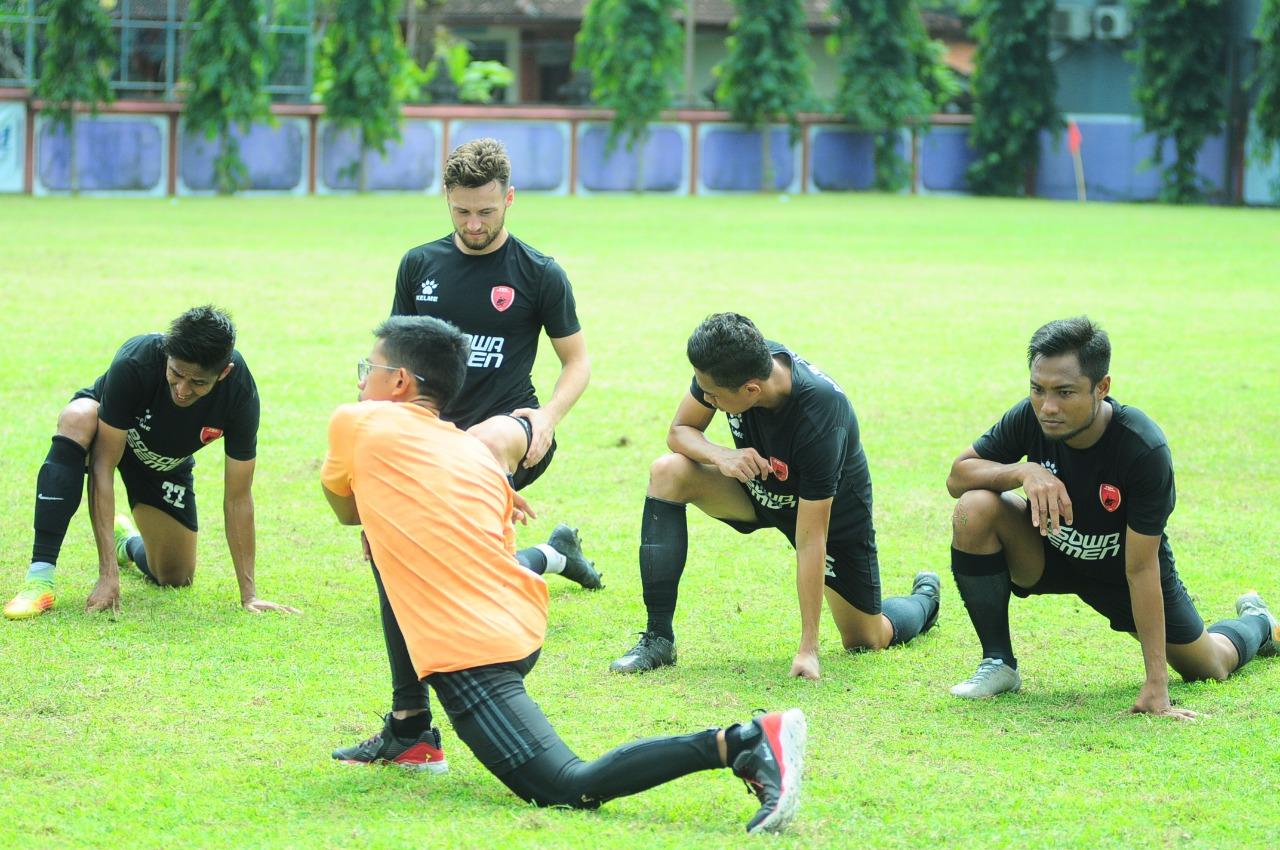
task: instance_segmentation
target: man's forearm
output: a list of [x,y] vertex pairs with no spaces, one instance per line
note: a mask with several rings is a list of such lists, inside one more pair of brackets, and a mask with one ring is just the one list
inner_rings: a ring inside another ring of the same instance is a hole
[[554,425],[561,421],[585,391],[590,379],[590,368],[588,363],[575,361],[564,365],[553,389],[552,395],[544,407],[552,419]]
[[90,467],[89,511],[99,560],[99,579],[118,578],[119,570],[114,541],[114,467],[94,461]]
[[1164,605],[1158,563],[1138,568],[1130,568],[1126,571],[1130,590],[1131,602],[1138,638],[1141,644],[1147,684],[1167,688],[1168,680]]
[[244,603],[256,597],[255,572],[256,537],[255,532],[254,506],[252,496],[224,500],[224,518],[227,543],[238,583],[241,602]]
[[1002,464],[979,458],[968,458],[955,463],[947,480],[947,488],[952,498],[957,498],[964,493],[973,490],[989,490],[997,492],[1004,492],[1017,489],[1022,486],[1026,463]]
[[801,621],[801,635],[799,651],[817,652],[825,572],[826,540],[813,540],[805,542],[797,541],[796,557],[797,561],[796,587]]
[[717,455],[728,450],[727,448],[711,442],[701,430],[688,425],[676,425],[669,430],[667,443],[672,452],[683,455],[698,463],[705,464],[714,464]]

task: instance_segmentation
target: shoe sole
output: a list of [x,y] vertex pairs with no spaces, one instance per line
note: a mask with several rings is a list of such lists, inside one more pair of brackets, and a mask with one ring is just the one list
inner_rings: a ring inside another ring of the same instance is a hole
[[775,833],[783,831],[794,819],[799,807],[807,733],[807,723],[804,713],[799,709],[790,709],[782,714],[778,736],[782,752],[782,786],[776,808],[759,823],[749,830],[750,835],[764,832]]
[[562,544],[566,548],[572,547],[575,552],[565,554],[566,560],[575,559],[582,562],[579,566],[567,564],[561,573],[563,577],[576,583],[587,590],[598,590],[603,588],[602,574],[594,569],[594,562],[585,558],[581,551],[581,542],[578,530],[565,524],[560,524],[554,529],[548,540],[548,544],[556,548],[552,541],[558,537],[565,538]]
[[994,693],[976,695],[957,692],[956,687],[954,687],[950,690],[950,694],[958,698],[971,700],[992,699],[1002,695],[1020,692],[1022,682],[1020,680],[1012,688]]
[[447,761],[435,762],[402,762],[383,760],[368,762],[355,760],[335,759],[339,764],[359,766],[389,766],[412,772],[423,772],[438,775],[448,772],[448,766]]
[[675,666],[677,662],[673,659],[672,661],[659,664],[655,666],[630,666],[622,665],[617,661],[610,664],[609,671],[615,673],[625,675],[638,675],[653,671],[668,666]]
[[[1277,647],[1280,643],[1280,624],[1260,597],[1256,591],[1251,591],[1237,600],[1236,608],[1238,617],[1246,616],[1243,607],[1257,607],[1261,609],[1251,613],[1266,617],[1270,625],[1270,638],[1257,652],[1257,657],[1272,657],[1278,654]],[[1243,600],[1252,597],[1248,606],[1240,604]],[[1252,603],[1256,600],[1256,606]]]
[[4,617],[11,621],[17,621],[35,618],[51,611],[56,606],[56,600],[51,600],[47,606],[30,609],[19,612],[13,612],[6,608],[3,613]]
[[[923,572],[918,574],[917,578],[922,575],[929,575],[933,577],[934,581],[928,585],[934,588],[936,594],[935,599],[937,603],[932,616],[928,618],[922,627],[920,634],[924,634],[931,630],[938,620],[940,613],[940,605],[941,593],[940,580],[937,573],[929,572]],[[917,587],[917,582],[913,581],[912,593],[915,594]]]

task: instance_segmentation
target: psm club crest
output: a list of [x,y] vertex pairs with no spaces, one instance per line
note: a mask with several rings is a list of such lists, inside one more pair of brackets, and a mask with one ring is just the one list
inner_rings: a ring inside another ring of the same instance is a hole
[[1115,512],[1119,507],[1121,503],[1121,492],[1116,486],[1104,483],[1099,487],[1099,495],[1100,501],[1105,510],[1109,512]]
[[491,302],[494,308],[500,312],[506,311],[513,304],[515,292],[513,288],[509,286],[494,286],[491,291]]

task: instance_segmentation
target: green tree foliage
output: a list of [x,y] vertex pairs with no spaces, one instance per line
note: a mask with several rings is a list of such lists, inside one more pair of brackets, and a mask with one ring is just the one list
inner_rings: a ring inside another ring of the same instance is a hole
[[400,104],[407,70],[414,67],[407,59],[396,18],[397,0],[336,0],[334,19],[328,26],[319,57],[318,79],[324,79],[322,96],[328,118],[339,128],[355,129],[360,141],[358,158],[354,164],[359,192],[366,190],[365,155],[370,149],[384,154],[387,142],[399,139]]
[[771,192],[774,182],[768,123],[780,117],[786,117],[794,135],[798,130],[797,114],[809,101],[811,94],[811,65],[804,51],[808,39],[803,0],[734,0],[736,15],[730,25],[726,58],[714,69],[719,81],[716,92],[717,99],[727,107],[734,119],[751,128],[760,128],[762,137],[762,188]]
[[1156,136],[1155,163],[1163,163],[1163,143],[1172,140],[1177,160],[1164,169],[1161,200],[1177,203],[1193,202],[1203,196],[1196,170],[1196,157],[1208,138],[1222,131],[1225,120],[1224,94],[1228,88],[1224,61],[1227,24],[1223,0],[1133,0],[1137,21],[1138,46],[1131,55],[1137,66],[1135,97],[1140,106],[1145,129]]
[[1016,195],[1024,191],[1038,161],[1041,130],[1060,132],[1063,122],[1055,103],[1057,79],[1049,57],[1051,16],[1055,0],[982,0],[974,28],[977,44],[972,89],[974,97],[974,121],[969,140],[978,155],[966,174],[969,186],[977,194]]
[[234,126],[245,132],[254,121],[269,117],[269,99],[264,88],[268,53],[263,34],[261,0],[193,0],[188,20],[194,24],[183,61],[183,75],[188,85],[184,113],[187,128],[210,140],[219,139],[219,150],[214,162],[217,189],[221,193],[230,194],[248,185],[248,172],[240,156],[239,142],[230,130]]
[[835,6],[838,22],[836,45],[840,71],[836,106],[852,124],[877,133],[875,151],[876,187],[883,190],[899,190],[907,180],[907,165],[897,150],[898,133],[905,124],[926,120],[944,97],[953,92],[956,84],[940,60],[940,45],[935,45],[928,37],[915,0],[838,0]]
[[68,135],[69,147],[70,188],[73,193],[79,192],[79,179],[75,125],[75,103],[87,104],[92,114],[96,114],[100,105],[110,103],[113,99],[110,83],[118,48],[108,17],[97,0],[47,0],[40,12],[47,17],[44,47],[41,54],[41,74],[36,93],[45,103],[41,111]]
[[1258,129],[1258,149],[1261,162],[1270,163],[1280,142],[1280,0],[1264,0],[1255,32],[1260,44],[1255,72],[1251,80],[1258,88],[1258,98],[1254,113]]
[[592,97],[596,103],[614,111],[607,146],[610,151],[623,139],[628,150],[633,150],[647,138],[649,125],[672,103],[672,92],[678,88],[682,77],[683,31],[675,16],[685,5],[685,0],[592,0],[585,9],[583,26],[577,35],[574,69],[588,71],[592,78]]

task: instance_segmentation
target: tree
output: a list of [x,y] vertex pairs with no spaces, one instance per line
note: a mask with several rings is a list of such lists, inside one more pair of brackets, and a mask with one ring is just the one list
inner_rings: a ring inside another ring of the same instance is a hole
[[925,120],[933,112],[942,93],[928,84],[938,76],[938,52],[932,48],[915,0],[839,0],[835,5],[838,23],[835,39],[840,72],[835,105],[851,124],[876,133],[875,146],[876,188],[893,191],[904,186],[907,176],[906,164],[896,149],[901,128],[908,123]]
[[1045,130],[1060,132],[1063,122],[1056,105],[1057,78],[1049,57],[1051,15],[1055,0],[982,0],[974,28],[977,44],[972,89],[974,97],[974,121],[969,140],[978,155],[966,174],[970,188],[977,194],[1016,195],[1030,186],[1039,155],[1040,133]]
[[787,118],[793,137],[798,131],[797,113],[808,101],[811,91],[811,67],[805,52],[807,37],[803,0],[733,0],[736,14],[730,25],[726,59],[714,69],[719,80],[716,98],[727,106],[734,119],[753,129],[760,128],[762,141],[762,190],[773,191],[774,181],[768,124],[780,116]]
[[1258,158],[1265,163],[1270,163],[1280,142],[1280,0],[1264,0],[1255,32],[1260,43],[1256,68],[1251,82],[1258,86],[1258,97],[1255,112],[1255,118],[1258,129]]
[[1172,139],[1177,159],[1164,170],[1161,200],[1182,204],[1202,198],[1201,183],[1196,171],[1196,157],[1208,138],[1222,131],[1225,121],[1224,94],[1227,88],[1225,65],[1226,23],[1223,0],[1134,0],[1137,22],[1138,45],[1131,55],[1137,66],[1135,97],[1140,107],[1145,129],[1156,136],[1155,163],[1164,163],[1164,143]]
[[230,130],[234,126],[246,133],[253,122],[270,116],[269,99],[265,89],[265,77],[268,54],[263,32],[261,0],[193,0],[189,20],[194,23],[183,63],[183,75],[188,84],[184,113],[187,128],[210,140],[219,139],[219,152],[214,162],[217,190],[225,195],[248,185],[248,172],[239,154],[239,142]]
[[674,15],[685,6],[685,0],[590,0],[584,14],[583,26],[576,39],[575,70],[591,72],[592,80],[592,97],[599,105],[613,110],[606,150],[611,151],[624,139],[627,151],[639,149],[636,190],[643,189],[643,151],[650,124],[671,104],[674,90],[680,85],[683,50],[683,32]]
[[45,102],[41,111],[50,117],[54,127],[62,129],[68,138],[70,189],[73,194],[79,191],[75,106],[77,102],[88,105],[91,115],[96,115],[100,106],[114,101],[110,81],[118,48],[108,17],[97,0],[46,0],[43,11],[48,21],[45,30],[46,43],[41,54],[41,74],[36,93]]
[[367,189],[365,162],[367,151],[374,150],[383,155],[387,142],[400,139],[399,129],[401,94],[405,89],[404,76],[416,66],[407,61],[396,18],[397,0],[336,0],[334,20],[329,24],[320,53],[317,89],[321,91],[328,118],[340,129],[355,129],[359,140],[359,155],[353,166],[356,172],[358,192]]

